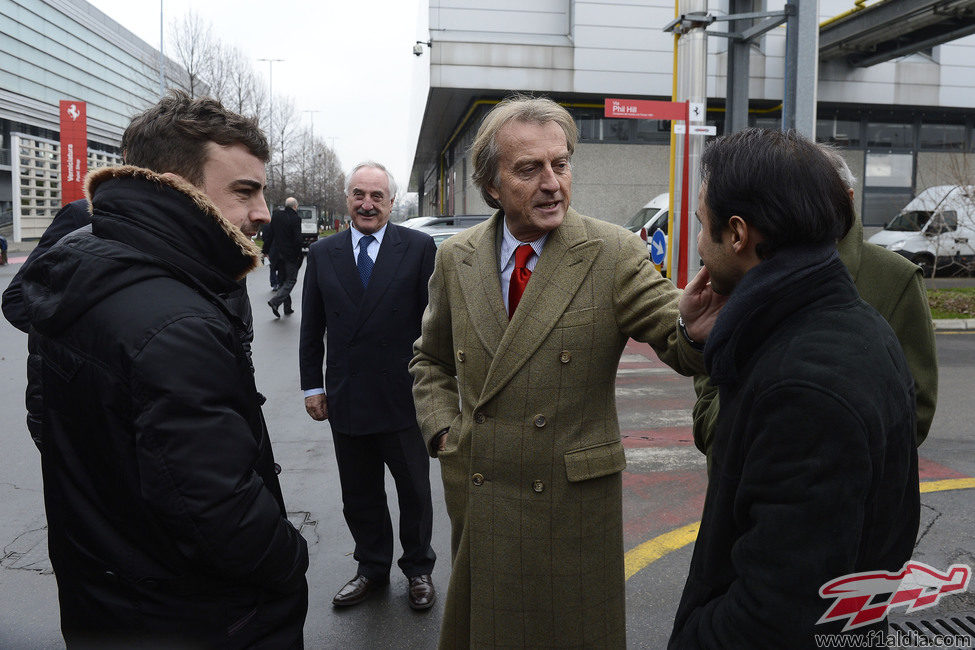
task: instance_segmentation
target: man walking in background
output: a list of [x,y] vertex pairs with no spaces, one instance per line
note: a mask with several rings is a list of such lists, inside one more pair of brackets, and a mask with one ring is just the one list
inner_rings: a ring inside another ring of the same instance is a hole
[[[303,293],[300,350],[301,384],[308,414],[317,421],[329,420],[340,477],[345,517],[355,542],[356,575],[333,597],[334,606],[356,605],[388,582],[393,556],[393,532],[384,485],[385,464],[395,480],[400,512],[399,533],[404,555],[397,562],[408,580],[408,604],[415,610],[429,609],[436,597],[431,575],[436,556],[430,544],[432,532],[432,505],[429,478],[429,460],[417,424],[408,365],[427,301],[427,286],[433,267],[436,248],[430,235],[388,223],[397,187],[389,171],[375,161],[357,164],[348,178],[345,190],[352,228],[314,243],[309,250]],[[323,378],[323,361],[327,347],[326,371]]]
[[296,282],[302,259],[301,221],[297,211],[298,203],[294,197],[288,197],[285,202],[285,209],[275,214],[267,228],[267,238],[263,244],[270,247],[273,263],[276,268],[279,287],[268,303],[276,319],[280,317],[279,307],[283,305],[285,315],[293,314],[291,294]]

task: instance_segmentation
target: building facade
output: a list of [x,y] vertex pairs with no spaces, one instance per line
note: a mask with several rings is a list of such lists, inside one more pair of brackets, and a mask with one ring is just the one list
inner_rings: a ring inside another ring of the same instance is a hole
[[[623,224],[642,205],[669,187],[670,122],[603,117],[605,97],[671,100],[674,82],[674,36],[662,30],[675,16],[674,0],[534,0],[530,3],[492,0],[429,0],[430,86],[410,179],[410,189],[420,193],[421,214],[490,212],[470,180],[469,146],[482,117],[499,100],[514,91],[547,95],[567,106],[580,128],[580,142],[573,159],[573,205],[582,213]],[[975,36],[968,36],[870,67],[853,67],[841,59],[819,64],[816,138],[837,145],[858,178],[857,200],[866,225],[882,225],[922,189],[937,184],[971,182],[974,173]],[[749,125],[770,128],[780,127],[785,65],[785,27],[768,31],[750,48]],[[711,35],[708,40],[707,75],[707,122],[723,134],[727,39]],[[819,0],[819,17],[824,22],[853,8],[852,0]],[[755,1],[754,10],[782,10],[785,0]],[[708,12],[727,15],[728,1],[710,1]],[[724,30],[727,23],[713,24],[708,31]]]
[[[132,115],[155,103],[160,95],[159,52],[83,0],[0,0],[0,228],[18,240],[39,238],[61,205],[59,147],[59,100],[87,102],[88,168],[119,162],[120,138]],[[168,85],[183,71],[168,58],[164,63]]]

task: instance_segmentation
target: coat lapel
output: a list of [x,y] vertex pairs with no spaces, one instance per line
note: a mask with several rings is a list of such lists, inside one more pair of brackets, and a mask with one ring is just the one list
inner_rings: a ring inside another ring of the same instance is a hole
[[[550,234],[522,298],[512,320],[507,324],[503,306],[499,306],[502,319],[503,332],[494,358],[488,371],[479,400],[479,405],[488,401],[502,389],[534,353],[549,334],[572,300],[589,271],[603,244],[602,240],[588,240],[581,216],[570,208],[562,225]],[[494,260],[494,280],[498,282],[498,261]],[[490,254],[494,255],[493,240]]]
[[471,323],[485,348],[492,354],[497,350],[508,323],[502,300],[499,277],[499,262],[496,247],[497,230],[501,217],[497,212],[485,229],[475,228],[464,245],[467,249],[467,255],[463,257],[458,269],[458,275]]
[[[363,299],[359,307],[356,329],[370,316],[391,283],[409,245],[400,235],[399,226],[389,224],[384,235],[368,285],[365,289]],[[361,282],[356,268],[356,279],[361,289]]]
[[329,257],[340,283],[354,304],[359,304],[362,300],[364,292],[359,276],[352,251],[351,238],[351,230],[347,230],[332,236],[331,246],[329,250]]

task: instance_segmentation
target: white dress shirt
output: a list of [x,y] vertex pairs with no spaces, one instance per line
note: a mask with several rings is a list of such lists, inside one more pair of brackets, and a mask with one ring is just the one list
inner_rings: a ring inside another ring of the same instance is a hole
[[530,271],[534,270],[548,235],[548,233],[531,242],[523,242],[516,239],[511,233],[507,226],[506,222],[502,217],[503,230],[499,262],[502,297],[506,313],[511,312],[508,308],[508,298],[510,281],[515,265],[515,251],[518,246],[527,243],[533,248],[535,254],[526,262],[526,268]]

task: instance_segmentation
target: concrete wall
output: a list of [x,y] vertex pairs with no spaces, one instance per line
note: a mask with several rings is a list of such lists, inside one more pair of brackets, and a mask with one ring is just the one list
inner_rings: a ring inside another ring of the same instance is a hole
[[928,152],[919,152],[917,157],[916,178],[916,188],[918,193],[929,187],[940,185],[975,184],[975,154]]
[[669,147],[657,145],[636,145],[579,143],[572,160],[573,184],[572,206],[581,213],[617,224],[625,223],[636,211],[658,194],[668,191],[669,175]]

